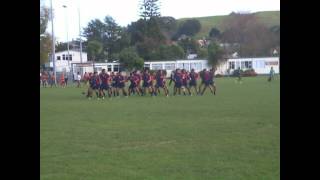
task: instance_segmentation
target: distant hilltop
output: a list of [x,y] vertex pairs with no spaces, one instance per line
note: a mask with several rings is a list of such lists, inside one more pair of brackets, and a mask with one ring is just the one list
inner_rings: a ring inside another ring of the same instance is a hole
[[[222,26],[223,22],[226,18],[230,16],[231,15],[223,15],[219,16],[211,16],[203,17],[185,18],[177,19],[178,23],[179,24],[189,19],[195,19],[199,20],[201,24],[201,28],[200,32],[195,35],[196,38],[199,39],[203,37],[207,37],[211,29],[211,28],[215,27],[221,31],[223,31]],[[256,15],[257,19],[268,27],[271,27],[276,25],[280,25],[280,11],[261,11],[263,12],[259,12],[251,13]]]

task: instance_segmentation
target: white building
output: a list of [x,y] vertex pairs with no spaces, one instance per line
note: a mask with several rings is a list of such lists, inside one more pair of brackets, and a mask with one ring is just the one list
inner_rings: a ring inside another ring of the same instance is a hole
[[93,70],[93,63],[91,62],[88,62],[84,63],[72,63],[72,66],[73,74],[75,74],[78,72],[82,75],[86,72],[90,73],[91,72],[97,71],[99,73],[104,69],[108,72],[119,72],[121,68],[121,67],[120,63],[94,63],[95,70],[94,68]]
[[260,58],[234,58],[230,59],[225,63],[220,65],[216,73],[223,74],[228,74],[228,68],[230,71],[230,73],[239,68],[243,70],[250,69],[254,69],[257,74],[267,74],[271,71],[270,70],[272,66],[274,70],[277,75],[279,72],[279,68],[280,64],[279,57],[262,57]]
[[[244,70],[253,68],[257,74],[268,74],[272,66],[276,74],[280,73],[279,72],[279,65],[280,67],[279,57],[266,57],[264,58],[233,58],[229,59],[224,63],[217,67],[216,74],[220,74],[225,75],[232,74],[232,72],[240,67],[240,69]],[[198,72],[204,69],[211,69],[211,66],[209,65],[207,60],[200,60],[196,59],[192,60],[185,59],[185,60],[160,61],[148,61],[144,62],[144,67],[153,70],[157,70],[162,69],[167,71],[167,75],[170,76],[171,72],[172,71],[178,68],[181,69],[185,69],[190,72],[192,68],[197,72]],[[84,63],[76,62],[72,60],[71,67],[73,74],[80,72],[80,74],[84,74],[86,72],[95,72],[93,71],[101,72],[102,69],[106,69],[107,72],[118,72],[122,69],[120,63],[116,62],[108,63],[109,62],[101,63],[95,63],[95,69],[93,69],[93,64],[85,59]],[[57,60],[56,62],[63,61],[65,60]]]
[[187,71],[191,71],[191,69],[193,69],[197,72],[198,72],[206,68],[206,69],[210,69],[212,67],[208,65],[208,61],[206,60],[175,60],[173,61],[154,61],[144,62],[144,67],[148,68],[151,70],[157,70],[162,69],[167,71],[167,76],[170,76],[171,72],[172,71],[178,68],[181,69],[186,69]]
[[[80,51],[69,50],[69,57],[68,55],[68,51],[57,52],[56,51],[55,56],[56,72],[71,72],[71,68],[73,63],[80,63],[81,61],[80,55]],[[87,62],[87,54],[86,52],[82,52],[82,62],[85,63]],[[46,64],[46,68],[47,67],[53,68],[53,62],[51,59],[50,62]]]

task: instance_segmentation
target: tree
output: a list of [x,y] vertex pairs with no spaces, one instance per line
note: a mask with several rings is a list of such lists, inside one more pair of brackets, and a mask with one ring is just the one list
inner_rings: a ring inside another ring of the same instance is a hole
[[89,53],[92,58],[93,64],[93,68],[95,68],[94,64],[96,59],[96,56],[99,55],[102,51],[103,50],[102,43],[98,42],[100,41],[93,40],[91,41],[90,42],[89,40],[87,49],[88,51],[88,55]]
[[149,18],[156,17],[157,17],[161,16],[159,10],[160,9],[159,6],[159,1],[157,0],[142,0],[140,4],[140,17],[141,17],[145,20]]
[[139,56],[136,51],[134,47],[124,48],[120,53],[119,56],[120,63],[128,70],[137,69],[142,69],[144,64],[144,60],[140,57]]
[[46,63],[47,61],[48,63],[49,56],[50,50],[51,52],[52,42],[51,35],[47,33],[45,34],[44,35],[40,37],[40,65],[42,65]]
[[214,42],[212,42],[208,47],[208,63],[214,68],[215,68],[222,62],[226,60],[224,57],[224,52],[218,44]]
[[[98,19],[93,20],[88,23],[88,25],[84,30],[84,35],[87,39],[89,41],[95,40],[103,44],[103,49],[99,55],[96,56],[97,60],[101,60],[105,59],[114,60],[116,59],[112,59],[117,56],[113,55],[114,54],[118,54],[124,46],[126,47],[128,46],[124,44],[129,44],[129,42],[125,42],[129,39],[127,35],[125,35],[124,29],[119,26],[111,16],[106,16],[103,22]],[[125,39],[121,40],[122,38],[122,34]]]
[[103,47],[105,52],[107,52],[108,56],[106,57],[111,60],[116,60],[111,58],[113,57],[112,54],[114,53],[118,53],[121,51],[119,43],[119,41],[118,41],[121,37],[121,28],[115,21],[111,16],[106,16],[104,20],[105,28],[105,29],[103,37]]
[[197,54],[197,57],[200,58],[208,58],[208,49],[206,48],[199,48],[199,50]]
[[193,36],[200,31],[201,27],[201,25],[199,21],[200,20],[194,19],[189,19],[182,23],[183,24],[179,27],[178,32],[178,38],[181,35]]
[[159,17],[156,19],[159,25],[160,29],[162,33],[165,37],[167,41],[170,41],[174,36],[178,28],[178,25],[176,19],[172,17],[168,16],[166,17]]
[[266,26],[259,22],[254,14],[233,14],[227,18],[224,22],[223,27],[225,30],[222,34],[222,39],[221,37],[222,42],[227,43],[234,44],[238,44],[238,51],[240,56],[268,56],[270,53],[270,49],[274,48],[275,39],[270,30]]
[[[101,43],[103,45],[104,38],[105,34],[106,27],[104,23],[98,19],[94,19],[89,22],[86,28],[84,28],[84,30],[83,34],[86,38],[88,42],[92,41],[96,41]],[[106,58],[106,54],[102,51],[100,53],[95,55],[95,60],[102,60]],[[89,52],[88,54],[89,58],[93,58]]]
[[219,30],[216,28],[212,28],[209,33],[209,37],[213,39],[219,39],[220,38],[220,34],[221,34]]
[[47,33],[46,32],[47,26],[49,19],[49,11],[47,7],[42,6],[40,9],[40,65],[42,65],[48,62],[49,56],[50,51],[52,46],[51,37],[51,35]]
[[200,47],[199,46],[199,45],[195,39],[193,38],[188,38],[187,36],[187,38],[179,40],[178,43],[184,50],[184,51],[186,54],[190,54],[197,53],[198,52]]

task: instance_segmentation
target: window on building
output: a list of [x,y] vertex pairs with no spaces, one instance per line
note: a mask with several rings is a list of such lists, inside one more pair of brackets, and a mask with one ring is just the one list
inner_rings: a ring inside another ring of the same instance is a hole
[[245,61],[245,68],[247,69],[251,69],[252,67],[252,61]]
[[64,53],[62,56],[63,61],[64,60],[66,60],[66,57]]
[[183,69],[189,70],[190,66],[190,63],[182,63],[183,65]]
[[119,72],[119,65],[114,65],[114,72]]
[[162,69],[162,64],[158,63],[160,64],[152,64],[152,70],[158,70]]
[[182,69],[183,69],[183,63],[177,63],[177,68]]
[[69,59],[68,60],[72,61],[72,56],[73,55],[69,54]]
[[245,69],[246,68],[245,65],[245,61],[242,61],[241,64],[241,69]]
[[229,63],[229,68],[231,69],[235,69],[235,63],[236,62],[232,61],[230,62]]
[[175,68],[175,63],[166,63],[165,65],[165,69],[168,70],[174,70]]
[[144,64],[144,68],[149,68],[150,70],[150,64]]
[[190,63],[190,70],[193,69],[196,71],[201,71],[202,69],[202,63],[200,62],[196,62],[198,63]]
[[57,60],[61,60],[61,56],[57,56]]
[[102,67],[95,67],[94,71],[99,73],[100,72],[102,71]]
[[236,62],[235,63],[235,69],[238,69],[240,66],[240,62],[238,61]]
[[112,71],[112,69],[111,65],[107,65],[107,71],[110,72]]

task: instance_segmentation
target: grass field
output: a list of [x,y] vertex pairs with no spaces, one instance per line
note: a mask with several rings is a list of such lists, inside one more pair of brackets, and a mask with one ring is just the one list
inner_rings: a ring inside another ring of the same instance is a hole
[[266,77],[243,78],[243,84],[236,84],[233,78],[217,78],[217,95],[213,96],[209,92],[203,96],[180,96],[167,98],[162,95],[157,97],[136,97],[108,99],[98,101],[97,99],[88,100],[80,93],[84,90],[72,87],[66,88],[40,88],[40,121],[40,171],[42,180],[104,180],[108,179],[117,180],[123,179],[170,180],[176,179],[187,180],[276,180],[280,179],[280,79],[269,83],[266,81]]

